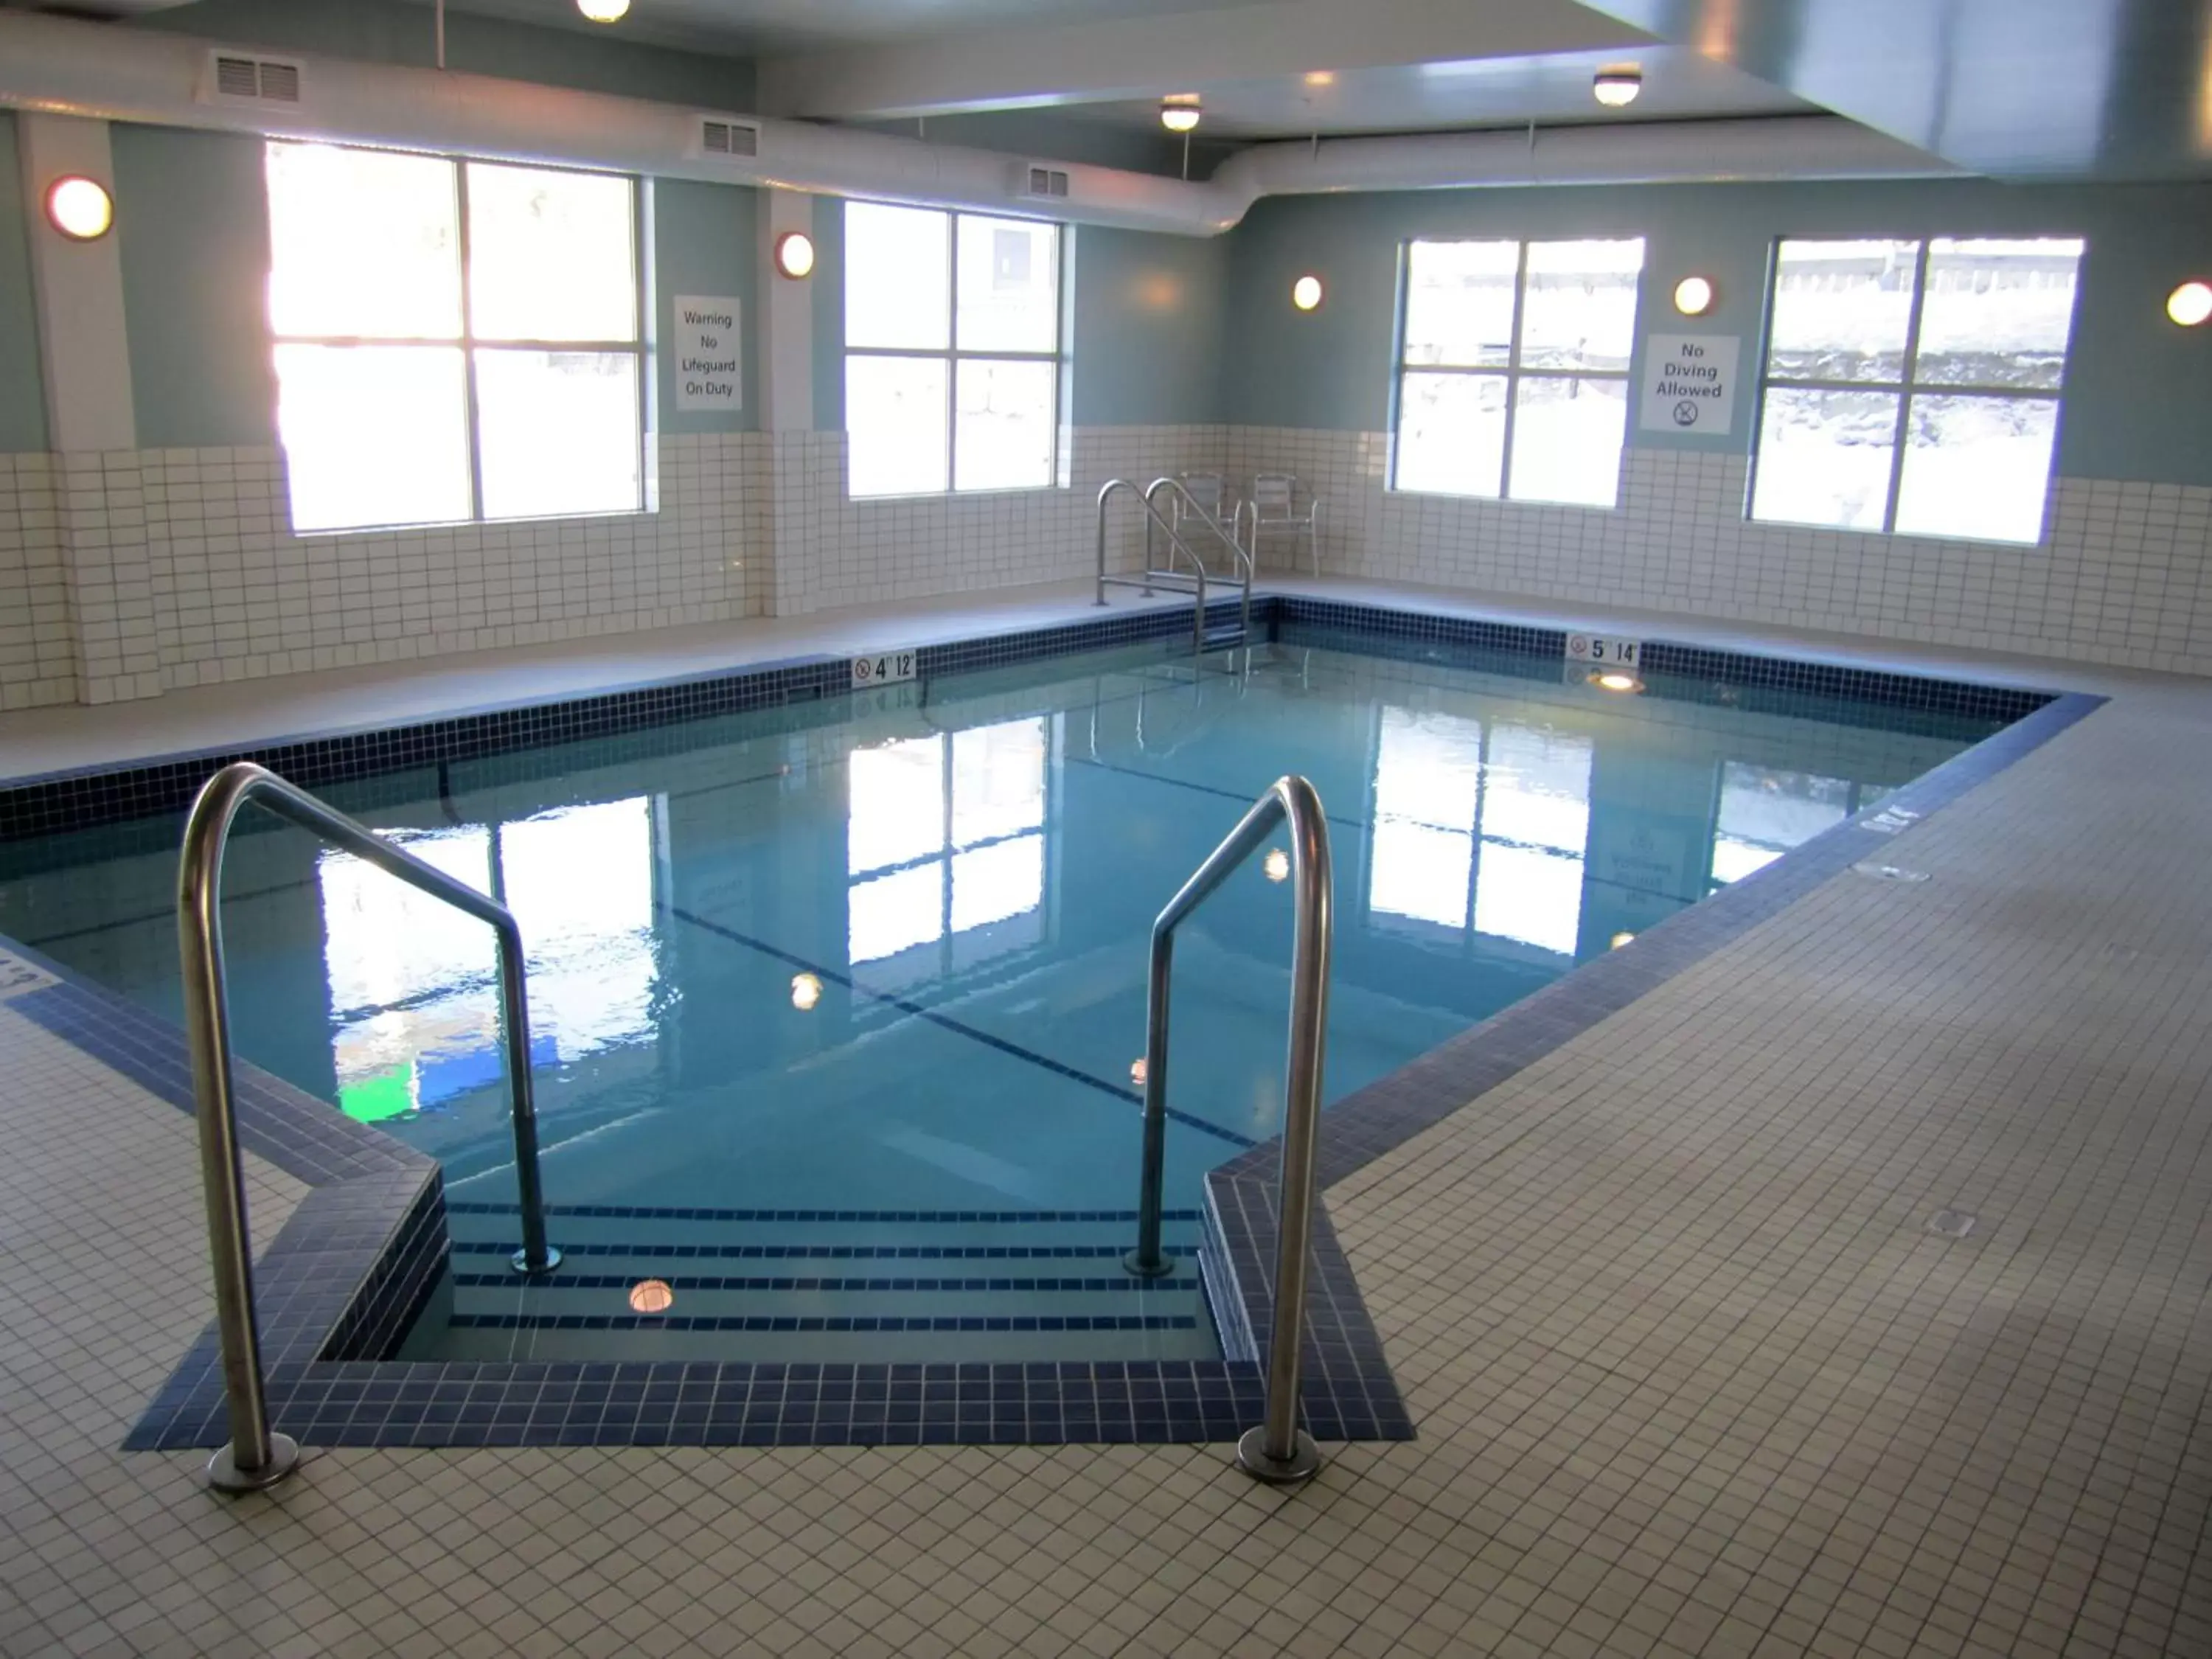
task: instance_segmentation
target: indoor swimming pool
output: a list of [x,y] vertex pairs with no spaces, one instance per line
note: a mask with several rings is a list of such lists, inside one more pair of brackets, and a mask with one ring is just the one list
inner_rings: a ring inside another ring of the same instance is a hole
[[[441,1162],[453,1262],[398,1358],[482,1359],[1204,1358],[1221,1352],[1194,1264],[1205,1171],[1274,1135],[1281,1120],[1291,908],[1286,858],[1255,858],[1180,934],[1168,1139],[1168,1243],[1184,1265],[1148,1285],[1122,1273],[1137,1196],[1147,933],[1153,915],[1263,789],[1285,772],[1311,778],[1331,817],[1337,911],[1326,1097],[1334,1102],[1881,799],[2000,727],[2002,720],[1649,673],[1611,689],[1556,658],[1370,639],[1297,623],[1270,643],[1194,662],[1186,641],[1146,643],[364,778],[318,792],[512,908],[526,940],[549,1230],[568,1260],[543,1284],[507,1272],[518,1228],[489,931],[298,831],[248,821],[234,843],[225,915],[235,1042],[242,1057]],[[155,817],[0,846],[0,931],[171,1019],[181,1011],[173,904],[178,821]]]

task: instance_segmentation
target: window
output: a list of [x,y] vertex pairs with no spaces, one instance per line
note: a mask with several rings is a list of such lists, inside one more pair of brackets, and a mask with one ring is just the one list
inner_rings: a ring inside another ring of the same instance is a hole
[[923,977],[1041,940],[1045,877],[1047,723],[1030,719],[854,750],[848,764],[848,957],[854,965],[885,961],[928,945],[944,949],[908,963],[914,976]]
[[1576,951],[1582,901],[1592,751],[1589,739],[1511,722],[1483,723],[1462,717],[1386,708],[1382,712],[1375,778],[1375,809],[1368,894],[1370,913],[1507,939],[1568,956]]
[[2076,239],[1936,240],[1782,241],[1778,247],[1752,514],[1759,520],[2031,544],[2041,538],[2082,243]]
[[1049,223],[851,202],[846,207],[846,404],[850,495],[860,497],[1050,487],[1059,476],[1060,228]]
[[1542,242],[1416,240],[1407,246],[1393,479],[1396,489],[1611,507],[1617,502],[1644,242],[1627,240]]
[[635,181],[619,176],[519,167],[314,144],[270,143],[266,153],[272,259],[269,300],[295,532],[640,511],[643,503],[641,363]]

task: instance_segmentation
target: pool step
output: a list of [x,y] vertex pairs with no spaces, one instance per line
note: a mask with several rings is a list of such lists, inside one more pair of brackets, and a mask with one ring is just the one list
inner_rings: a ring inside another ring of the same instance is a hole
[[459,1205],[449,1217],[454,1251],[439,1301],[408,1346],[416,1356],[469,1358],[971,1360],[1211,1357],[1218,1352],[1197,1273],[1194,1215],[1173,1212],[1165,1237],[1179,1269],[1164,1279],[1139,1280],[1124,1271],[1121,1259],[1134,1239],[1134,1218],[1123,1212],[657,1211],[583,1206],[548,1212],[548,1231],[565,1260],[548,1279],[525,1281],[506,1266],[520,1230],[511,1206]]

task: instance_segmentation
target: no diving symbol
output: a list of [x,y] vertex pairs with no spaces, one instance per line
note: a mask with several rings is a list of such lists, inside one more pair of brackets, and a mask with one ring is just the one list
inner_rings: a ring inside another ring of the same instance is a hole
[[1698,422],[1698,410],[1695,404],[1686,399],[1677,399],[1672,411],[1672,419],[1676,425],[1686,428],[1692,426]]

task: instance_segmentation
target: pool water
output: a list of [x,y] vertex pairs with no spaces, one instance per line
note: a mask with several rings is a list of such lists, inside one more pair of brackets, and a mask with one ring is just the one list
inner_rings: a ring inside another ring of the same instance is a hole
[[[1612,693],[1555,663],[1438,647],[1431,661],[1365,654],[1314,631],[1203,664],[1163,645],[1076,657],[362,781],[326,795],[515,911],[526,942],[549,1231],[568,1260],[550,1283],[526,1286],[502,1267],[519,1235],[489,930],[285,826],[242,830],[233,844],[225,916],[235,1038],[243,1056],[441,1161],[455,1241],[454,1266],[406,1349],[418,1356],[964,1358],[1187,1357],[1218,1352],[1191,1263],[1204,1171],[1276,1132],[1281,1116],[1291,892],[1278,863],[1255,859],[1178,935],[1168,1142],[1169,1240],[1186,1265],[1152,1286],[1121,1273],[1137,1194],[1146,944],[1152,917],[1276,775],[1304,772],[1329,811],[1338,887],[1326,1097],[1340,1098],[1864,807],[1996,729],[1998,722],[1698,684]],[[176,822],[149,820],[0,848],[0,929],[173,1018],[181,1010],[173,912]],[[674,1298],[664,1318],[632,1317],[632,1288],[657,1278]]]

